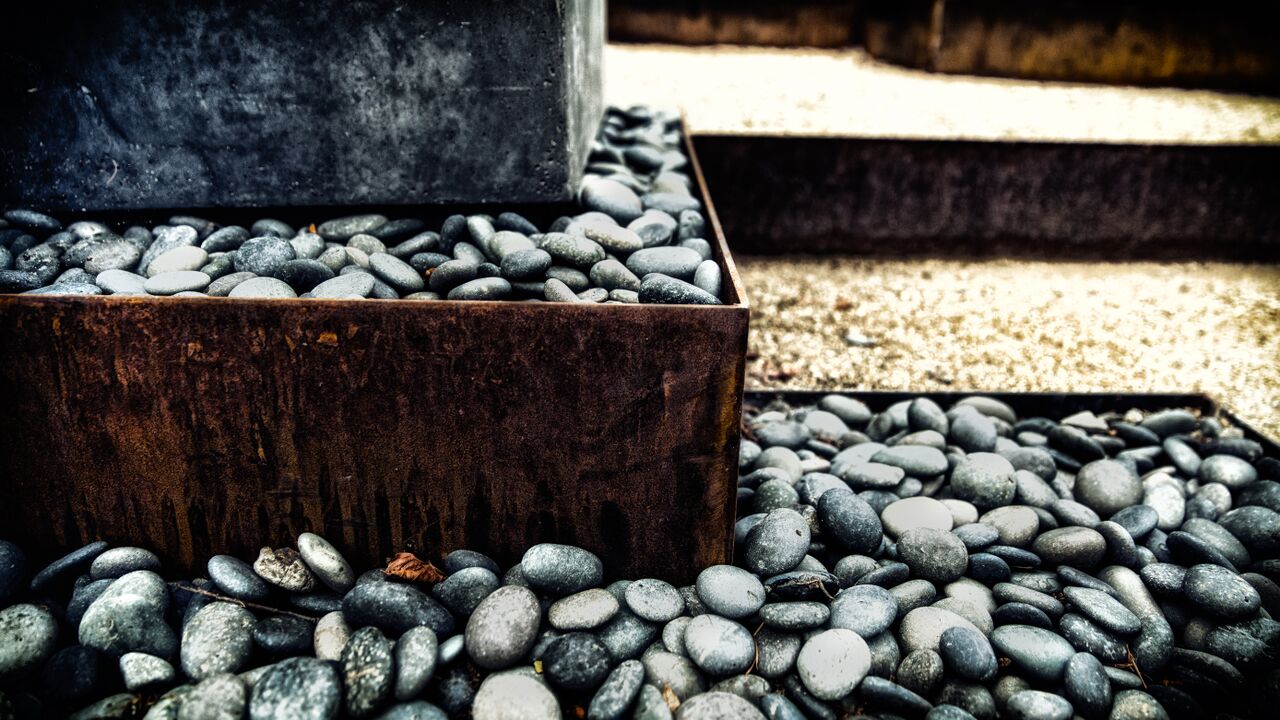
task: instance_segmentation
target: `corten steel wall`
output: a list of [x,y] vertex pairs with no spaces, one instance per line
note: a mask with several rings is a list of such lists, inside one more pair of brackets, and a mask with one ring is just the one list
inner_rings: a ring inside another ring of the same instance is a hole
[[[727,307],[511,303],[507,302],[267,300],[0,296],[0,524],[7,536],[46,555],[95,537],[152,548],[176,571],[194,571],[211,552],[253,557],[260,546],[286,544],[306,529],[324,534],[359,566],[375,565],[401,549],[436,558],[463,546],[491,553],[503,564],[517,563],[525,546],[540,541],[574,542],[601,554],[609,576],[655,576],[690,583],[700,568],[731,558],[740,410],[749,315],[740,282],[708,201],[713,247],[724,272]],[[709,197],[692,157],[704,202]]]
[[602,111],[603,0],[473,0],[310,2],[303,0],[158,0],[154,2],[50,0],[38,3],[7,3],[0,11],[6,41],[0,46],[0,204],[56,211],[178,207],[519,202],[566,201],[577,187]]
[[1062,143],[721,136],[699,136],[698,143],[709,184],[718,189],[721,210],[736,251],[750,253],[844,252],[885,257],[914,255],[973,257],[1004,255],[1074,259],[1205,259],[1274,260],[1280,257],[1280,146],[1162,146]]
[[779,46],[841,47],[853,44],[860,39],[863,0],[680,0],[609,0],[608,34],[611,41],[654,42],[698,45],[703,44],[737,44]]

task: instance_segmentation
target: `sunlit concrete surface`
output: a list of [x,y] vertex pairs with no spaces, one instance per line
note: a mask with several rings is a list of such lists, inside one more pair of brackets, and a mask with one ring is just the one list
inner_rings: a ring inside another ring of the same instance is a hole
[[932,260],[877,262],[852,259],[738,257],[738,263],[752,307],[747,388],[925,390],[1089,391],[1124,392],[1205,392],[1275,439],[1280,437],[1280,267],[1215,263],[1077,263],[1005,261],[973,262]]
[[683,107],[695,133],[843,136],[906,138],[1091,142],[1224,144],[1280,142],[1280,99],[1212,91],[1107,86],[933,74],[876,61],[860,48],[841,51],[724,46],[702,47],[611,44],[605,50],[605,100],[617,104],[652,103]]

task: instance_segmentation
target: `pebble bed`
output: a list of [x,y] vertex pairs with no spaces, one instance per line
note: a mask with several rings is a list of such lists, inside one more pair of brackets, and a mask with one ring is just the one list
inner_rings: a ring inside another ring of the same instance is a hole
[[264,298],[471,300],[546,300],[551,302],[721,304],[722,274],[706,236],[708,229],[682,147],[681,120],[675,113],[638,106],[608,109],[578,193],[579,215],[558,218],[544,232],[520,214],[450,216],[437,231],[420,219],[368,214],[337,218],[298,229],[271,217],[259,219],[248,226],[221,226],[196,216],[174,216],[164,225],[113,229],[102,223],[82,220],[67,225],[48,215],[29,209],[8,210],[0,221],[0,292],[67,295],[129,295]]
[[875,412],[854,398],[829,394],[812,407],[749,408],[741,451],[735,564],[708,567],[686,588],[652,578],[606,582],[600,558],[581,548],[547,543],[528,548],[518,565],[504,570],[482,553],[459,549],[444,555],[439,577],[389,575],[380,568],[357,575],[334,545],[307,532],[290,548],[264,548],[254,562],[221,554],[208,561],[206,578],[165,582],[155,553],[94,542],[37,571],[17,545],[0,543],[0,719],[75,712],[74,717],[221,718],[672,718],[834,718],[860,714],[880,718],[1115,718],[1123,720],[1269,715],[1280,694],[1280,461],[1231,426],[1184,410],[1021,418],[999,400],[972,396],[946,409],[923,397]]

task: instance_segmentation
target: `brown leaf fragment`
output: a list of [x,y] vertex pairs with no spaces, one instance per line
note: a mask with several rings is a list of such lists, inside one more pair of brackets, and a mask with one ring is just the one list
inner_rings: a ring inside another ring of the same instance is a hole
[[673,691],[669,683],[664,682],[663,687],[662,696],[668,707],[673,713],[678,709],[681,703],[680,700]]
[[391,559],[384,571],[386,575],[410,582],[432,584],[442,582],[447,577],[431,563],[420,559],[412,553],[401,552]]

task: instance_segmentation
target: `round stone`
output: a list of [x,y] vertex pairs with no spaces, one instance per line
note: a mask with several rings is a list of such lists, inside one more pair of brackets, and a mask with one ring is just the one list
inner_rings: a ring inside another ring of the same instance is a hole
[[954,519],[945,504],[932,498],[920,496],[894,501],[880,513],[880,518],[886,533],[895,538],[914,528],[928,528],[944,531],[951,531]]
[[166,272],[150,277],[144,282],[143,289],[148,294],[160,296],[170,296],[181,292],[202,290],[209,286],[211,279],[207,274],[196,270]]
[[473,567],[460,570],[450,575],[443,581],[433,587],[432,594],[447,608],[454,614],[461,617],[469,616],[483,599],[501,585],[501,581],[491,570],[481,567]]
[[604,681],[610,669],[610,657],[606,648],[591,634],[580,632],[572,632],[553,641],[542,654],[543,673],[554,686],[572,691],[583,691],[596,688]]
[[1014,468],[1010,462],[1000,455],[987,452],[973,452],[957,465],[951,476],[951,487],[956,497],[970,502],[979,508],[991,508],[1009,504],[1015,496],[1017,485]]
[[867,502],[846,488],[837,488],[823,493],[817,504],[818,518],[823,530],[838,541],[853,554],[870,554],[879,549],[883,539],[883,528],[881,519]]
[[156,257],[149,263],[146,273],[148,278],[165,273],[172,272],[198,270],[208,262],[209,256],[205,250],[194,246],[180,246],[167,251]]
[[313,637],[313,647],[316,657],[323,660],[339,660],[343,649],[349,640],[352,632],[342,611],[338,610],[327,613],[317,621]]
[[1131,635],[1138,632],[1143,627],[1140,618],[1109,594],[1092,588],[1066,587],[1063,592],[1068,600],[1082,614],[1100,626],[1120,635]]
[[1039,516],[1031,507],[1013,505],[995,508],[982,515],[979,519],[981,523],[996,530],[999,543],[1015,547],[1027,547],[1034,541],[1039,530]]
[[1044,562],[1051,565],[1067,565],[1082,569],[1090,569],[1097,565],[1102,559],[1106,551],[1106,542],[1102,535],[1095,530],[1083,527],[1065,527],[1042,533],[1032,545],[1032,551]]
[[237,272],[250,272],[263,277],[273,276],[278,269],[288,261],[295,259],[294,248],[285,240],[270,235],[246,240],[234,253],[234,267]]
[[832,629],[816,634],[803,644],[796,662],[799,675],[804,687],[818,699],[828,701],[838,700],[853,691],[871,669],[871,652],[863,638],[853,631],[845,629]]
[[627,258],[626,267],[639,278],[651,273],[659,273],[688,282],[692,281],[698,267],[704,260],[699,253],[689,248],[676,246],[669,246],[640,249],[634,252]]
[[745,672],[754,660],[755,646],[751,633],[739,623],[715,615],[705,614],[693,618],[684,632],[684,648],[690,659],[701,669],[710,675],[718,677]]
[[810,541],[810,530],[808,522],[796,511],[788,508],[780,508],[772,511],[748,534],[743,555],[743,561],[747,569],[766,577],[786,572],[795,568],[807,553]]
[[[675,720],[765,720],[765,716],[748,700],[738,695],[729,692],[713,691],[694,696],[680,705],[675,714]],[[651,717],[645,714],[645,718]]]
[[1116,694],[1111,708],[1109,717],[1115,720],[1169,720],[1169,716],[1161,704],[1147,693],[1136,689],[1122,690]]
[[561,595],[566,595],[599,585],[603,578],[603,566],[599,558],[591,552],[575,546],[547,543],[532,546],[525,552],[520,564],[525,578],[535,590]]
[[254,298],[267,299],[296,298],[297,294],[289,284],[273,277],[255,277],[242,281],[229,291],[228,297],[235,298]]
[[1074,490],[1075,499],[1104,517],[1108,517],[1126,508],[1140,503],[1144,494],[1142,483],[1130,468],[1114,460],[1098,460],[1084,465],[1077,474]]
[[476,720],[559,720],[561,713],[557,698],[544,683],[528,675],[512,672],[491,675],[484,680],[476,693],[471,709],[471,716]]
[[338,671],[333,664],[320,659],[308,657],[297,657],[284,660],[271,666],[253,686],[249,700],[249,720],[326,720],[336,717],[341,706],[342,688]]
[[1230,620],[1244,619],[1256,613],[1261,605],[1261,596],[1255,588],[1237,574],[1226,568],[1212,564],[1198,564],[1187,570],[1183,586],[1186,599],[1214,617]]
[[119,667],[126,689],[132,692],[164,685],[172,683],[176,675],[174,668],[169,662],[162,658],[143,653],[126,653],[120,657]]
[[0,678],[15,676],[37,668],[53,653],[57,639],[58,628],[56,619],[44,608],[28,604],[18,604],[0,611]]
[[619,601],[607,589],[593,588],[570,595],[557,601],[550,606],[547,613],[548,620],[552,627],[559,631],[590,630],[599,627],[614,617],[619,612]]
[[986,682],[994,677],[998,668],[997,660],[990,643],[982,633],[968,628],[958,626],[945,629],[940,636],[938,652],[943,659],[948,670],[959,677],[976,682]]
[[640,199],[634,191],[619,182],[605,178],[588,175],[583,181],[579,194],[579,201],[588,209],[604,213],[620,223],[629,223],[641,217],[644,210]]
[[712,611],[727,618],[738,619],[753,615],[763,606],[765,598],[764,586],[754,574],[740,568],[729,565],[717,565],[706,568],[698,575],[695,586],[698,598]]
[[932,528],[915,528],[907,531],[898,538],[897,546],[899,559],[909,567],[913,576],[940,584],[951,582],[964,575],[968,562],[967,549],[961,540],[952,533]]
[[1038,681],[1053,684],[1061,682],[1068,662],[1075,653],[1074,648],[1058,634],[1044,629],[1021,625],[1005,625],[994,629],[991,635],[991,643],[1000,654],[1010,658],[1016,667]]
[[901,445],[881,449],[868,460],[901,468],[910,476],[920,478],[931,478],[945,473],[949,467],[946,456],[936,448],[919,445]]
[[152,552],[143,548],[131,547],[118,547],[106,551],[93,560],[90,569],[90,576],[95,580],[107,578],[118,578],[128,573],[139,570],[149,570],[157,573],[161,567],[159,558]]
[[465,631],[466,650],[476,664],[487,669],[500,669],[512,666],[529,651],[535,641],[541,617],[541,609],[536,595],[527,588],[516,586],[503,586],[482,600],[468,621]]
[[1233,489],[1243,488],[1253,483],[1258,477],[1257,470],[1246,460],[1230,455],[1220,454],[1211,456],[1203,461],[1199,467],[1198,472],[1200,479],[1207,483],[1219,483]]
[[86,609],[79,625],[78,636],[80,643],[114,657],[130,652],[143,652],[167,658],[176,651],[178,643],[173,631],[164,618],[169,605],[169,591],[163,580],[154,571],[138,570],[127,574],[113,581]]
[[456,624],[452,615],[435,600],[415,587],[395,582],[366,582],[347,592],[342,601],[342,611],[353,627],[373,625],[396,638],[416,626],[428,626],[440,636],[447,636],[453,633]]
[[431,678],[437,665],[439,650],[436,633],[427,627],[418,627],[408,630],[394,645],[394,665],[395,669],[394,696],[397,701],[407,701],[422,694]]
[[345,593],[353,588],[355,583],[355,576],[350,566],[334,546],[322,537],[312,533],[302,533],[298,538],[297,544],[302,560],[315,576],[335,592]]
[[1035,690],[1023,690],[1011,696],[1005,705],[1005,713],[1014,720],[1070,720],[1073,714],[1072,705],[1065,699],[1060,696],[1047,692]]
[[864,638],[873,638],[888,629],[896,618],[899,608],[897,598],[886,589],[875,585],[857,585],[841,591],[832,601],[830,607],[830,627],[852,630]]
[[624,595],[627,605],[638,617],[651,622],[667,622],[683,614],[685,610],[684,600],[675,587],[661,580],[647,578],[632,582],[627,586]]
[[911,610],[902,618],[898,631],[903,651],[908,653],[923,649],[937,651],[940,645],[940,639],[943,632],[951,627],[964,627],[980,633],[978,628],[962,616],[942,608],[931,606],[926,606]]
[[253,615],[243,607],[225,602],[213,602],[201,608],[187,624],[183,631],[180,656],[182,668],[189,678],[199,681],[218,674],[237,672],[248,659],[253,647],[252,629],[255,623]]

